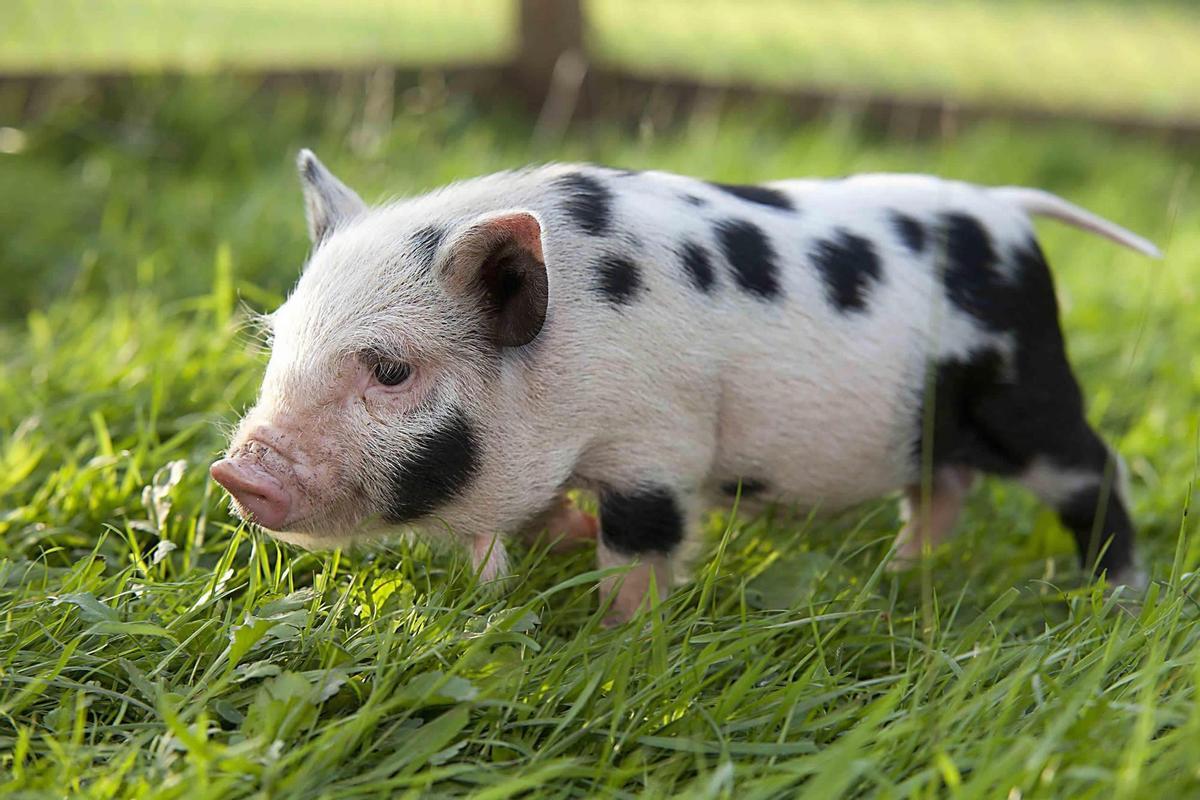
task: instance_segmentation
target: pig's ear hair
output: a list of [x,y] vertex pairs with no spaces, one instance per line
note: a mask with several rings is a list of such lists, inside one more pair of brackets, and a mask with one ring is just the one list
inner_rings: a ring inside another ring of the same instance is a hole
[[334,176],[319,160],[312,151],[303,148],[297,156],[297,166],[302,183],[309,234],[313,244],[317,245],[340,224],[365,211],[366,206],[357,194]]
[[471,293],[483,304],[491,319],[493,340],[500,347],[514,347],[528,344],[539,334],[545,321],[548,302],[548,282],[541,242],[541,225],[531,213],[520,211],[489,216],[473,223],[452,241],[440,266],[452,289]]

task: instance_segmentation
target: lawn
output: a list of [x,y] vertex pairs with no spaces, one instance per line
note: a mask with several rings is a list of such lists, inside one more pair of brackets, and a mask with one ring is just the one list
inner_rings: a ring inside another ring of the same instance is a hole
[[[1192,2],[1165,0],[823,0],[819,3],[784,0],[584,0],[590,26],[589,45],[598,61],[650,75],[670,73],[719,81],[738,80],[790,88],[797,85],[876,90],[1038,106],[1058,110],[1188,117],[1200,116],[1200,96],[1193,83],[1200,70],[1200,9]],[[208,71],[224,66],[275,68],[375,64],[475,63],[505,59],[515,46],[515,0],[343,0],[335,4],[319,0],[9,0],[5,24],[0,30],[0,71],[130,68]]]
[[[1190,508],[1197,473],[1200,377],[1200,235],[1194,152],[1172,152],[1076,126],[1033,131],[984,127],[940,143],[879,142],[846,117],[798,130],[771,113],[694,117],[675,129],[592,127],[547,150],[532,147],[528,121],[429,90],[406,94],[394,121],[362,119],[355,89],[328,97],[255,93],[251,85],[214,77],[175,83],[146,79],[105,96],[63,96],[1,140],[0,230],[0,570],[0,794],[6,797],[350,798],[423,794],[510,797],[539,788],[545,796],[833,797],[844,793],[899,797],[1185,797],[1200,791],[1200,543]],[[511,584],[500,594],[478,587],[463,555],[399,541],[360,551],[312,554],[280,546],[234,522],[205,471],[238,411],[253,399],[264,360],[244,327],[247,309],[272,308],[296,276],[307,248],[293,154],[308,145],[368,198],[377,199],[532,160],[587,159],[628,167],[660,167],[734,181],[892,169],[1047,187],[1158,240],[1167,258],[1151,263],[1074,230],[1041,226],[1056,273],[1072,355],[1087,390],[1091,418],[1130,460],[1144,558],[1154,579],[1145,601],[1090,588],[1075,568],[1070,537],[1022,491],[990,480],[973,496],[961,534],[915,574],[888,576],[880,568],[899,521],[886,501],[828,519],[715,513],[696,581],[673,594],[662,611],[621,630],[600,629],[590,552],[564,557],[523,549]]]

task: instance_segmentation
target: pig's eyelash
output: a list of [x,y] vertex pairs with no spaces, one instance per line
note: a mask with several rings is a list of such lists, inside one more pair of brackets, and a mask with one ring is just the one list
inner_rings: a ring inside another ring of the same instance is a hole
[[411,364],[413,360],[411,356],[394,349],[379,347],[371,347],[358,351],[358,357],[361,362],[368,366],[372,367],[380,363],[387,362],[401,362],[407,364]]

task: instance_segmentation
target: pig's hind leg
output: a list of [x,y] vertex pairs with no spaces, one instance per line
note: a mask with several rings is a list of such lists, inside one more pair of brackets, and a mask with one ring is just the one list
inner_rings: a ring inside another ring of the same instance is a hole
[[1043,502],[1055,509],[1063,525],[1074,535],[1081,566],[1097,575],[1106,574],[1109,582],[1141,588],[1146,580],[1135,562],[1135,530],[1130,516],[1124,464],[1083,418],[1082,407],[1067,400],[1068,408],[1040,409],[1029,407],[1028,398],[1013,398],[1011,392],[1001,392],[984,400],[981,415],[1011,460],[1012,468],[1001,471],[1033,491]]
[[1127,472],[1123,459],[1106,445],[1096,432],[1081,419],[1077,427],[1067,438],[1067,446],[1032,460],[1018,476],[1019,481],[1034,492],[1041,500],[1055,509],[1063,525],[1073,533],[1082,566],[1098,575],[1104,572],[1110,584],[1144,588],[1146,577],[1136,563],[1134,544],[1135,532],[1129,509]]
[[934,464],[939,463],[939,454],[993,473],[1016,479],[1054,509],[1075,538],[1082,566],[1096,574],[1105,573],[1110,583],[1140,586],[1144,581],[1134,559],[1134,529],[1130,514],[1122,462],[1087,422],[1082,393],[1067,359],[1051,276],[1040,250],[1032,241],[1017,250],[1011,283],[997,283],[974,295],[959,287],[973,302],[964,306],[994,330],[1006,331],[1013,345],[1006,355],[999,348],[975,353],[970,360],[944,363],[938,368],[935,431],[952,431],[948,441],[934,442]]
[[[1134,529],[1130,518],[1123,463],[1085,420],[1081,395],[1063,355],[1052,381],[1044,375],[1053,364],[1041,363],[1043,380],[1036,385],[1006,380],[1001,369],[991,378],[968,381],[970,388],[961,396],[939,392],[938,403],[943,403],[933,443],[934,482],[928,502],[928,527],[918,514],[912,517],[898,538],[897,559],[921,550],[922,540],[916,534],[928,535],[934,544],[951,527],[967,485],[946,480],[947,464],[960,464],[1019,481],[1059,514],[1061,522],[1073,533],[1082,565],[1098,574],[1105,572],[1110,582],[1138,586],[1143,582],[1134,562]],[[906,503],[916,512],[921,506],[920,490],[911,489]],[[979,375],[993,371],[993,365],[986,362],[969,367]]]

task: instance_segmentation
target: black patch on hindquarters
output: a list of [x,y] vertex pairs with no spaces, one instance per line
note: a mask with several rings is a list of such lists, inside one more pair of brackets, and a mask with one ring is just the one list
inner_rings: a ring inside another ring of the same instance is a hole
[[820,272],[825,284],[827,297],[836,309],[843,313],[866,311],[866,298],[871,285],[879,281],[882,275],[880,261],[873,245],[869,240],[838,228],[831,237],[817,240],[810,251],[810,258]]
[[678,253],[684,268],[692,284],[698,289],[706,294],[711,294],[715,286],[716,276],[708,250],[694,241],[686,240],[680,246]]
[[919,221],[908,215],[900,212],[893,212],[890,216],[892,226],[903,243],[913,255],[919,255],[926,249],[926,229]]
[[596,178],[580,173],[569,173],[556,178],[553,184],[565,193],[563,208],[569,218],[586,233],[593,236],[603,235],[611,229],[614,199],[612,192]]
[[763,230],[753,223],[744,220],[733,219],[718,222],[715,228],[716,237],[731,268],[736,282],[740,288],[759,299],[770,300],[781,297],[782,291],[779,281],[779,266],[775,249]]
[[628,555],[647,553],[669,554],[677,548],[684,538],[684,519],[677,497],[673,491],[663,486],[647,485],[628,492],[602,491],[600,498],[600,534],[604,543],[615,551]]
[[703,207],[708,205],[708,201],[704,198],[689,193],[681,196],[684,201],[690,205],[697,207]]
[[606,300],[614,305],[624,305],[630,303],[644,287],[637,264],[627,258],[612,254],[601,256],[596,265],[596,289]]
[[429,225],[420,229],[413,234],[411,247],[414,256],[419,266],[425,269],[431,268],[435,260],[437,253],[447,234],[447,230],[441,226]]
[[708,185],[746,201],[781,210],[794,212],[796,209],[791,199],[782,192],[776,189],[757,185],[741,185],[710,182]]
[[719,488],[723,494],[732,498],[738,496],[739,488],[743,499],[751,498],[763,494],[768,488],[767,482],[759,479],[745,477],[738,480],[730,480],[721,483]]
[[1032,238],[1009,253],[1010,279],[987,284],[988,302],[973,304],[984,316],[976,318],[987,328],[1007,334],[1014,344],[1010,364],[994,383],[974,393],[969,402],[973,426],[1004,445],[1012,460],[1023,468],[1034,458],[1042,454],[1061,467],[1101,471],[1107,458],[1107,450],[1085,421],[1083,396],[1067,358],[1065,342],[1060,327],[1058,309],[1051,273],[1038,245]]
[[[919,471],[923,446],[929,446],[934,468],[944,464],[971,466],[995,474],[1017,477],[1039,457],[1053,468],[1095,474],[1097,485],[1057,504],[1058,515],[1074,535],[1085,567],[1106,544],[1107,550],[1096,568],[1113,575],[1132,565],[1134,529],[1127,510],[1113,485],[1102,507],[1100,483],[1115,480],[1109,449],[1086,420],[1082,393],[1067,360],[1051,273],[1038,244],[1031,238],[1008,253],[1011,278],[986,285],[989,302],[970,306],[985,315],[972,314],[988,329],[1006,334],[1013,344],[1011,357],[991,348],[976,352],[966,359],[946,359],[936,366],[934,379],[933,442],[923,442],[920,434],[914,458]],[[968,224],[961,232],[959,255],[972,254],[975,266],[994,267],[995,248],[983,248]],[[924,432],[924,407],[916,420],[919,432]],[[1099,539],[1093,542],[1093,531],[1099,531]]]
[[[994,386],[1003,381],[1005,365],[999,350],[985,349],[972,353],[964,359],[945,359],[935,366],[930,395],[923,393],[915,421],[917,434],[914,440],[913,461],[918,475],[926,457],[926,447],[932,447],[931,459],[935,468],[942,465],[962,465],[1001,475],[1010,475],[1020,470],[1025,461],[1009,453],[1002,442],[993,441],[977,429],[972,418],[972,401],[992,390]],[[926,429],[931,398],[933,418],[931,432]]]
[[478,471],[479,460],[477,436],[474,427],[460,408],[454,408],[447,419],[431,432],[423,435],[419,438],[413,451],[394,467],[390,482],[392,487],[390,503],[383,513],[385,521],[395,524],[413,521],[431,513],[463,493]]
[[[989,331],[1008,336],[1012,344],[1011,356],[994,347],[981,348],[965,358],[944,359],[934,367],[934,464],[957,463],[1000,474],[1013,474],[1023,469],[1038,455],[1046,455],[1065,467],[1094,465],[1104,446],[1086,442],[1082,394],[1067,361],[1052,278],[1039,246],[1032,238],[1010,252],[1011,280],[997,279],[997,254],[988,235],[969,217],[947,222],[947,283],[953,270],[959,273],[954,287],[947,285],[947,296]],[[923,426],[923,409],[917,426]]]

